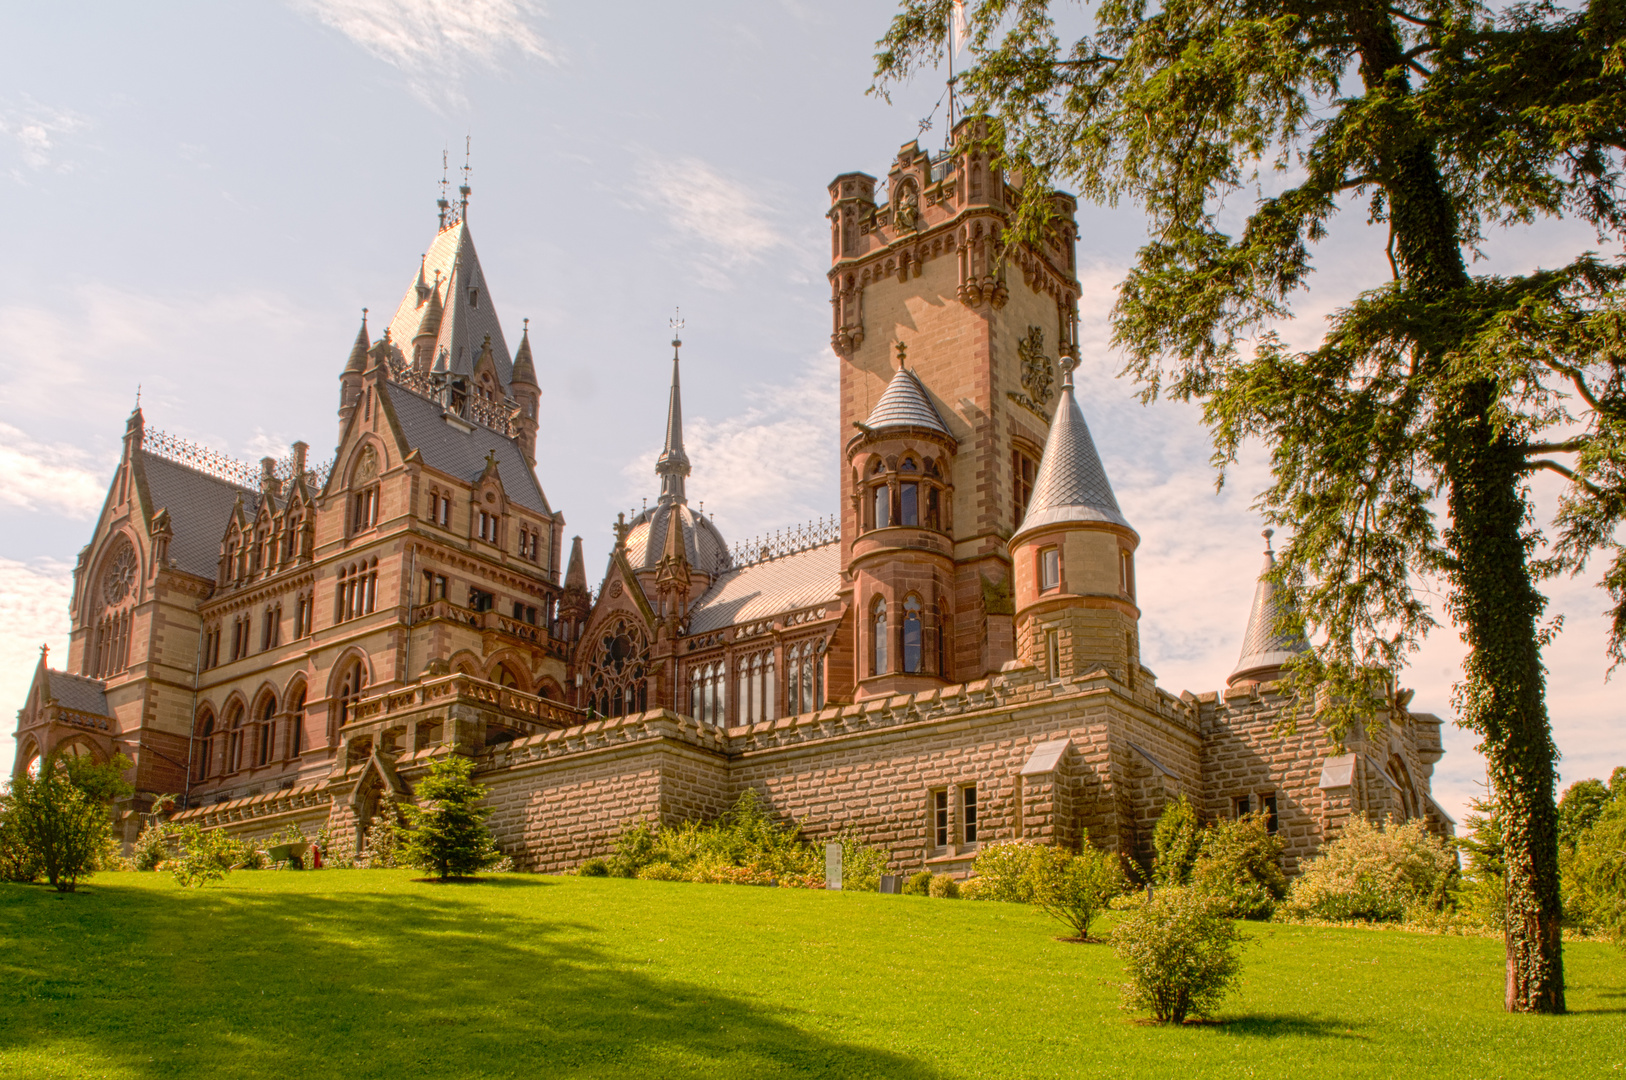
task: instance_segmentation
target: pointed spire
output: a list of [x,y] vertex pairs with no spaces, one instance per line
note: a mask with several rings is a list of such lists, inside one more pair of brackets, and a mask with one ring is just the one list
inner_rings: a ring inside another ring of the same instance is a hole
[[680,322],[674,319],[674,350],[672,379],[669,402],[669,411],[664,448],[656,463],[656,471],[661,480],[661,503],[686,503],[684,479],[691,473],[691,467],[683,446],[679,362],[681,340],[676,331],[680,329]]
[[429,295],[422,319],[421,319],[416,337],[420,339],[426,337],[433,338],[438,337],[441,322],[443,317],[444,307],[440,298],[438,270],[436,284],[429,289]]
[[1309,650],[1309,645],[1300,623],[1295,620],[1296,628],[1285,635],[1279,628],[1282,612],[1282,601],[1271,575],[1276,563],[1270,541],[1274,530],[1266,528],[1262,534],[1266,542],[1263,565],[1256,587],[1239,663],[1226,682],[1229,687],[1243,681],[1268,682],[1279,678],[1283,668],[1292,658]]
[[528,318],[526,318],[522,332],[522,340],[514,358],[510,383],[516,385],[537,386],[535,371],[528,335]]
[[346,373],[360,373],[365,371],[367,366],[367,357],[370,344],[367,323],[368,308],[363,307],[362,312],[362,318],[360,328],[345,368]]
[[1062,360],[1063,381],[1055,418],[1052,422],[1024,520],[1009,542],[1012,546],[1025,533],[1042,526],[1066,522],[1112,524],[1132,529],[1120,510],[1076,398],[1071,373],[1077,362],[1068,356]]
[[570,590],[579,590],[585,592],[587,588],[587,583],[582,542],[580,535],[573,537],[571,552],[568,560],[565,578],[565,589]]

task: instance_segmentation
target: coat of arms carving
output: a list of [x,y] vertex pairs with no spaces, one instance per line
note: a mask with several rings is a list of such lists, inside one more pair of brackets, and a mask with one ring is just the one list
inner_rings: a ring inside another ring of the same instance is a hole
[[1029,326],[1027,335],[1018,342],[1017,351],[1020,364],[1020,379],[1025,393],[1008,392],[1009,399],[1036,413],[1048,423],[1049,418],[1045,409],[1054,396],[1054,361],[1044,353],[1044,330],[1037,326]]

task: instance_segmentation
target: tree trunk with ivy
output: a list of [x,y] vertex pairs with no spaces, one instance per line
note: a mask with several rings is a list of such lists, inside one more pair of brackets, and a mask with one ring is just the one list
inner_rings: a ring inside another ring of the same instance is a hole
[[[1440,575],[1469,653],[1457,692],[1458,722],[1479,734],[1505,830],[1507,877],[1507,1009],[1559,1013],[1564,1007],[1554,786],[1557,754],[1545,707],[1541,575],[1580,571],[1597,552],[1611,556],[1601,582],[1614,601],[1610,656],[1626,661],[1626,551],[1615,535],[1626,510],[1626,268],[1583,252],[1565,267],[1506,277],[1469,274],[1464,251],[1477,250],[1484,227],[1574,215],[1619,240],[1626,235],[1620,176],[1626,147],[1626,3],[1592,0],[1578,11],[1530,5],[1493,11],[1471,0],[1164,0],[1153,10],[1127,0],[1099,0],[1094,32],[1064,43],[1045,0],[987,0],[969,4],[972,60],[957,80],[971,107],[995,119],[988,149],[1025,180],[1016,230],[1031,241],[1048,229],[1050,184],[1070,179],[1097,201],[1135,200],[1148,212],[1150,237],[1121,287],[1114,334],[1149,399],[1161,394],[1202,402],[1222,470],[1252,438],[1272,451],[1272,482],[1257,501],[1268,520],[1293,529],[1275,574],[1323,643],[1294,670],[1301,701],[1332,702],[1315,717],[1337,741],[1357,722],[1375,722],[1371,685],[1396,670],[1434,622],[1418,576]],[[1311,250],[1348,201],[1365,196],[1371,221],[1387,224],[1391,280],[1336,311],[1318,348],[1293,353],[1271,332],[1311,270]],[[877,91],[941,61],[953,0],[904,0],[877,52]],[[1526,481],[1538,469],[1566,478],[1552,548],[1539,559]],[[1250,187],[1261,193],[1238,236],[1219,230],[1220,207]],[[1297,177],[1276,195],[1261,189],[1296,166]]]

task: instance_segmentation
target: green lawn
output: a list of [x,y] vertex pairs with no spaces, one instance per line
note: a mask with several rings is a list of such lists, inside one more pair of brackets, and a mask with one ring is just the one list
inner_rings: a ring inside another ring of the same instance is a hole
[[165,875],[105,874],[65,897],[40,886],[0,885],[0,1077],[414,1077],[579,1076],[1128,1077],[1626,1077],[1626,955],[1592,942],[1566,947],[1571,1015],[1554,1018],[1505,1016],[1499,942],[1396,933],[1249,924],[1244,986],[1215,1025],[1169,1029],[1139,1023],[1117,1008],[1118,967],[1109,946],[1057,942],[1060,927],[1029,907],[966,901],[655,882],[506,875],[476,886],[414,884],[408,871],[241,872],[199,891],[182,891]]

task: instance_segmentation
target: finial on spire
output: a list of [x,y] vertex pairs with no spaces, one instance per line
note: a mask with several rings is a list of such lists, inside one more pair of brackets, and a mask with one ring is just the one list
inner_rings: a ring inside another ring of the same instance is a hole
[[1262,535],[1266,542],[1266,554],[1273,554],[1271,541],[1274,534],[1274,528],[1267,528],[1262,531]]
[[141,404],[141,384],[138,384],[135,400],[135,409],[139,411]]
[[678,355],[677,351],[681,346],[681,334],[686,322],[682,319],[680,307],[674,307],[674,317],[668,322],[673,334],[674,360]]
[[895,344],[897,365],[898,370],[903,370],[905,366],[906,356],[906,343],[899,339]]
[[460,219],[466,220],[468,200],[471,191],[470,182],[470,176],[472,171],[470,163],[472,135],[466,135],[466,151],[465,164],[462,168],[463,183],[459,186],[460,200]]
[[522,328],[522,335],[528,335],[528,325],[529,321],[528,317],[522,320],[523,325]]
[[447,149],[443,147],[443,175],[439,185],[440,195],[437,201],[437,205],[439,212],[439,226],[442,230],[447,226],[450,204],[447,197],[447,193],[449,182],[448,176],[449,166],[449,154]]
[[1074,388],[1073,372],[1079,365],[1079,361],[1074,355],[1064,354],[1058,362],[1062,372],[1062,390],[1070,390]]

